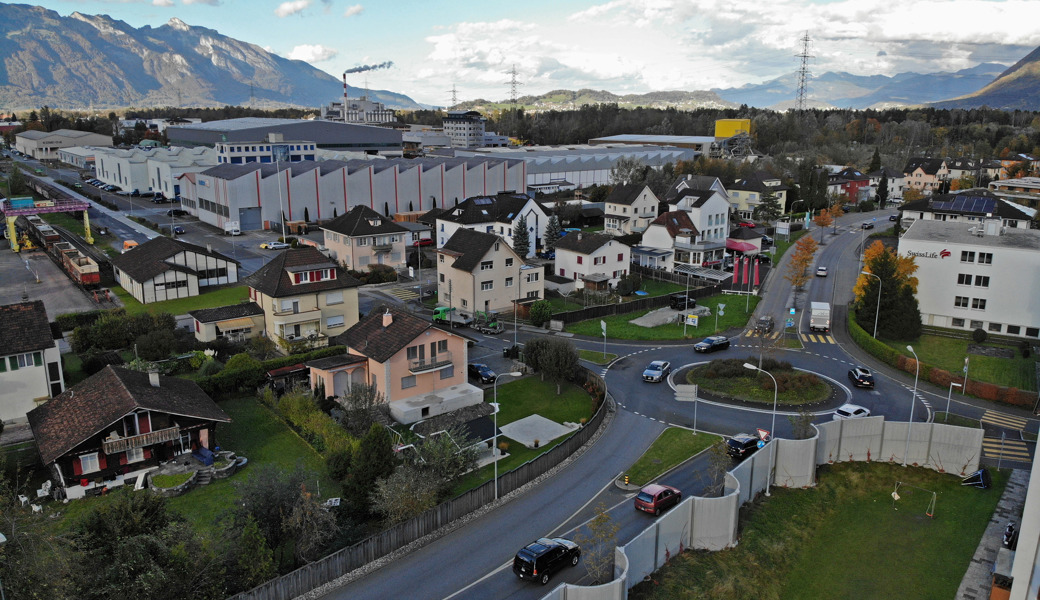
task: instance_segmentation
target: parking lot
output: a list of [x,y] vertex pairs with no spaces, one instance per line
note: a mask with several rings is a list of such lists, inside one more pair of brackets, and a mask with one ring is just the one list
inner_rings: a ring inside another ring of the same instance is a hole
[[[43,300],[50,321],[60,314],[93,310],[100,307],[93,302],[92,297],[74,283],[49,257],[43,250],[16,253],[11,251],[7,240],[1,240],[0,245],[0,304],[5,305],[24,301],[23,295],[30,301]],[[104,308],[110,308],[118,304],[105,303]]]

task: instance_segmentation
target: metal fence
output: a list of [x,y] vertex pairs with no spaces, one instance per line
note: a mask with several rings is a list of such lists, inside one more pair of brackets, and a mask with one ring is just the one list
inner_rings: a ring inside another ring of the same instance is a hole
[[[556,313],[552,315],[552,320],[568,324],[586,320],[627,313],[664,307],[669,305],[669,295],[643,298],[618,304],[605,304],[568,312]],[[699,299],[719,294],[722,290],[721,286],[715,285],[703,287],[691,288],[688,296]]]
[[[405,546],[492,502],[495,497],[494,482],[490,481],[454,499],[445,502],[413,518],[355,544],[265,583],[251,590],[233,596],[231,600],[288,600],[308,592]],[[561,463],[586,443],[603,423],[609,404],[605,396],[605,382],[597,375],[582,366],[581,371],[585,381],[578,382],[600,400],[598,409],[587,424],[557,446],[522,465],[498,477],[499,496],[503,496],[534,480]]]

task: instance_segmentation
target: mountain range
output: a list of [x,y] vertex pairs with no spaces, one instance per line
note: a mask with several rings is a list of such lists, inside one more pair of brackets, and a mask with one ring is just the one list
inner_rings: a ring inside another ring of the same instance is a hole
[[[43,7],[0,3],[0,108],[21,110],[45,105],[61,109],[184,106],[208,107],[238,105],[269,109],[288,106],[317,107],[342,97],[342,81],[304,62],[283,58],[256,45],[227,37],[212,29],[187,24],[176,18],[161,26],[136,28],[106,15],[86,15],[76,12],[66,17]],[[988,106],[992,108],[1040,110],[1040,47],[1009,68],[991,62],[954,72],[863,76],[831,71],[811,79],[808,106],[862,109],[928,105],[944,108]],[[697,91],[670,91],[620,95],[598,90],[558,90],[517,99],[528,110],[573,109],[585,104],[614,103],[624,107],[733,108],[745,105],[782,110],[793,107],[797,93],[797,76],[793,73],[769,81],[732,88]],[[414,110],[425,108],[406,95],[384,90],[367,90],[367,97],[396,109]],[[462,103],[455,108],[483,109],[508,107],[508,103],[476,100]]]
[[[342,83],[334,77],[302,61],[286,59],[253,44],[236,40],[204,27],[191,26],[176,18],[161,26],[136,28],[106,15],[86,15],[76,12],[64,18],[55,11],[31,5],[0,4],[0,106],[9,109],[37,108],[43,105],[65,109],[165,106],[213,106],[238,105],[266,108],[293,106],[316,107],[342,97]],[[394,108],[417,109],[421,106],[405,95],[380,90],[369,90],[368,97]]]

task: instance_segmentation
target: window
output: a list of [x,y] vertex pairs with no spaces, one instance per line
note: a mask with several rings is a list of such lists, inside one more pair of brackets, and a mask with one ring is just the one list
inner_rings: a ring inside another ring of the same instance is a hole
[[583,264],[583,257],[581,256],[577,256],[577,264]]
[[623,254],[621,253],[620,252],[617,256],[617,259],[619,262],[623,262]]
[[989,285],[990,276],[975,276],[975,286],[980,287],[987,288]]
[[565,270],[566,269],[560,268],[560,274],[559,272],[560,277],[565,277]]
[[984,326],[982,321],[975,320],[971,320],[969,324],[969,327],[974,330],[975,329],[980,329]]
[[1040,337],[1040,329],[1032,327],[1026,327],[1026,337]]
[[464,309],[468,307],[468,303],[467,299],[462,299],[461,301],[461,305]]
[[986,253],[980,252],[978,258],[978,264],[992,264],[992,257],[993,257],[992,253]]
[[439,340],[436,344],[437,353],[446,353],[448,350],[448,340]]
[[998,333],[1002,331],[1002,324],[996,323],[989,323],[988,326],[988,331],[993,332],[998,332]]
[[440,380],[449,379],[454,377],[454,365],[450,365],[440,370]]
[[505,261],[505,265],[507,268],[513,266],[514,260],[513,258],[506,258]]
[[535,272],[537,273],[531,273],[527,275],[527,281],[528,283],[536,281],[539,281],[539,273]]
[[958,274],[958,282],[957,280],[958,285],[971,285],[972,281],[972,275],[968,274]]
[[1021,330],[1020,326],[1014,325],[1007,325],[1007,334],[1012,335],[1020,335]]
[[440,254],[438,258],[440,263],[444,263],[445,262],[444,255],[442,254]]
[[482,261],[480,265],[480,269],[481,271],[485,271],[492,270],[493,268],[493,261]]
[[370,243],[370,238],[366,237],[358,237],[356,241],[357,241],[357,246],[362,247],[368,246]]
[[526,297],[529,298],[538,298],[539,296],[538,291],[529,291]]
[[512,277],[508,277],[505,281],[505,287],[508,288],[513,287],[514,280]]
[[415,346],[411,346],[406,348],[406,356],[408,360],[414,360],[418,358],[423,358],[420,355],[423,348],[420,344]]
[[139,462],[144,460],[143,448],[131,448],[126,451],[126,458],[128,463]]
[[326,305],[332,305],[339,304],[343,303],[343,294],[340,290],[339,292],[331,292],[326,295]]
[[971,251],[961,251],[961,262],[967,262],[971,263],[975,261],[975,252]]
[[489,291],[493,289],[493,282],[491,281],[484,281],[482,282],[481,283],[481,291]]
[[954,327],[964,327],[966,321],[962,318],[956,318],[952,319],[951,324]]
[[606,260],[606,257],[594,257],[594,265],[598,265],[605,264]]
[[402,389],[412,388],[416,386],[416,375],[410,375],[408,376],[402,377],[401,381],[401,385]]
[[96,472],[100,470],[100,466],[97,452],[89,454],[83,455],[80,457],[81,471],[82,474],[86,474]]
[[334,316],[331,316],[326,319],[326,328],[330,328],[341,327],[345,324],[343,315],[338,315]]
[[985,310],[986,306],[986,299],[976,298],[972,298],[972,309],[981,310]]
[[955,307],[962,308],[967,308],[969,302],[969,298],[967,297],[955,296]]

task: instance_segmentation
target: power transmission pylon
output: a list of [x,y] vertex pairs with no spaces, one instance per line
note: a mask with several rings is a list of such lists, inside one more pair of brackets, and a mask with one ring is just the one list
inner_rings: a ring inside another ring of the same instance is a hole
[[511,134],[516,137],[518,128],[517,108],[518,96],[517,98],[518,86],[523,85],[517,78],[518,74],[516,68],[515,63],[513,63],[510,73],[511,74],[510,87],[510,109],[512,125],[512,129]]
[[457,104],[457,91],[456,86],[453,82],[453,86],[451,90],[450,89],[451,95],[451,103],[449,108],[454,108]]
[[801,59],[801,62],[798,74],[798,89],[797,102],[796,106],[798,111],[801,112],[805,110],[805,103],[806,99],[808,82],[811,77],[811,73],[809,69],[809,59],[814,58],[809,52],[809,47],[811,40],[806,32],[802,39],[803,45],[801,54],[795,56]]

